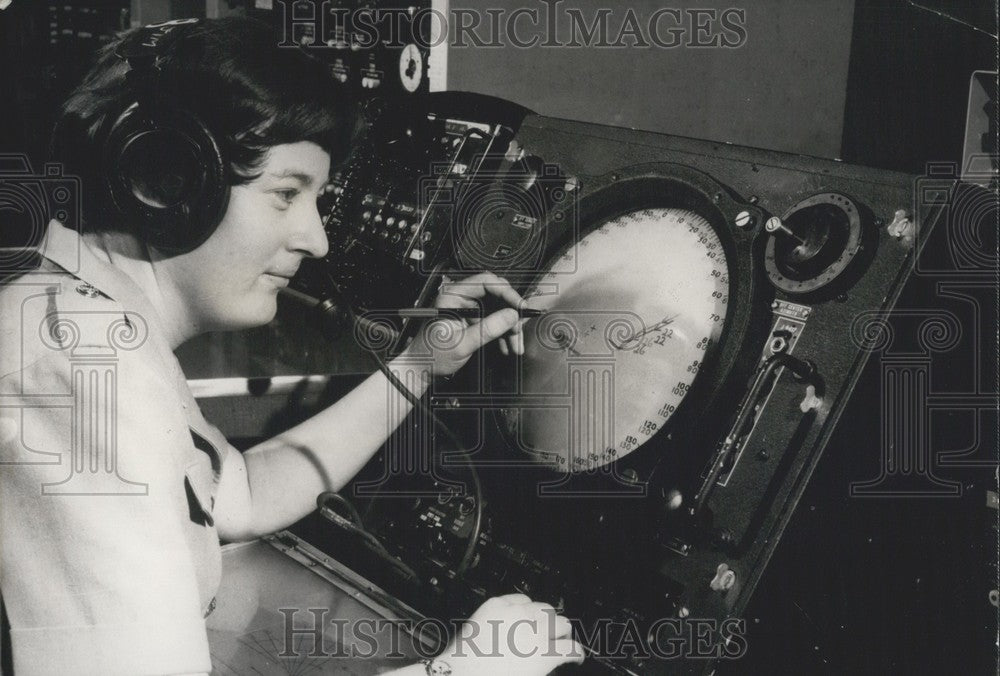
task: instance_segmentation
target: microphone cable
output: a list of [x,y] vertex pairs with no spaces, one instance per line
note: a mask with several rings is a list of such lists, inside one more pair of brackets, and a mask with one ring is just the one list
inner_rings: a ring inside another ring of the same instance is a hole
[[[442,432],[457,454],[463,459],[471,480],[475,502],[472,524],[467,543],[455,572],[455,577],[462,577],[472,563],[482,530],[483,516],[483,494],[481,481],[471,457],[457,436],[423,400],[415,395],[391,370],[377,350],[367,345],[362,345],[374,359],[377,368],[394,388],[412,405],[414,410],[426,417]],[[354,325],[363,324],[370,321],[358,316],[349,302],[340,306],[331,298],[320,300],[309,295],[286,287],[281,289],[282,293],[300,302],[311,306],[325,320],[336,320],[336,315],[343,307]],[[326,322],[321,322],[321,328],[326,331]]]

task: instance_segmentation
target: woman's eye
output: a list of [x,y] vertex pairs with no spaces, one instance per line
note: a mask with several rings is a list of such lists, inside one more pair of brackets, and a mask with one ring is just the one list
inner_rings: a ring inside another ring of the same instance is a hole
[[275,191],[275,194],[278,195],[281,200],[287,204],[290,204],[298,194],[300,192],[295,189],[287,189],[285,190],[279,190]]

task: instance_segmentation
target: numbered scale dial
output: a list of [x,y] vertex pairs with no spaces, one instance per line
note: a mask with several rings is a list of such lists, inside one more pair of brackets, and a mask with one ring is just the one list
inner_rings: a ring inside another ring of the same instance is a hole
[[728,267],[720,238],[706,219],[692,211],[669,208],[652,208],[629,212],[604,223],[568,248],[526,292],[529,307],[548,311],[525,326],[525,346],[516,405],[504,410],[504,420],[514,444],[548,466],[563,472],[581,472],[601,467],[637,449],[668,421],[691,388],[708,349],[719,338],[725,320],[729,289]]

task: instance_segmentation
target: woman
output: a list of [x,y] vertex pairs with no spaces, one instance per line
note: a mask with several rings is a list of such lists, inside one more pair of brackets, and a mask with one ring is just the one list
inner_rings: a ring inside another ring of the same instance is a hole
[[[65,104],[56,135],[57,156],[84,181],[82,233],[51,221],[37,269],[0,286],[0,462],[0,586],[10,623],[15,673],[204,673],[211,669],[204,619],[211,612],[220,575],[219,540],[244,541],[284,528],[313,510],[318,493],[343,488],[409,411],[407,402],[388,405],[389,380],[377,372],[337,403],[303,423],[241,455],[202,417],[172,351],[201,332],[257,327],[275,317],[277,296],[306,257],[322,257],[328,246],[315,201],[330,172],[349,152],[354,119],[348,106],[336,99],[324,66],[296,50],[277,48],[266,26],[244,19],[172,23],[126,33],[103,51],[95,67]],[[520,594],[488,600],[465,625],[476,649],[450,647],[433,663],[406,666],[400,673],[541,674],[566,661],[583,659],[566,620]],[[389,367],[420,397],[432,377],[456,372],[481,345],[505,335],[516,352],[522,350],[517,311],[506,308],[471,326],[452,325],[459,337],[449,349],[433,349],[419,338]],[[488,273],[463,280],[461,293],[441,296],[439,306],[468,306],[490,293],[514,308],[522,299],[507,283]],[[165,122],[186,129],[173,141],[158,130]]]

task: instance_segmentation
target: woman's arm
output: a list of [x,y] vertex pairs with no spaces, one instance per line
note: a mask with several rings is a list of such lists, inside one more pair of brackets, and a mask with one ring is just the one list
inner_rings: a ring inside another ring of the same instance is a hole
[[[338,491],[358,472],[412,409],[410,402],[378,371],[333,405],[295,427],[240,454],[231,450],[225,461],[213,515],[221,538],[232,541],[250,539],[284,528],[315,510],[315,497],[323,491]],[[401,356],[390,362],[389,367],[416,397],[424,394],[432,376],[453,374],[483,345],[509,332],[520,330],[518,315],[514,309],[503,309],[468,327],[453,320],[440,320],[427,326]],[[448,286],[439,298],[438,307],[475,307],[478,300],[490,292],[516,308],[523,301],[507,282],[488,272]],[[454,337],[444,345],[427,335],[449,333]],[[521,350],[520,335],[511,338],[517,352]]]

